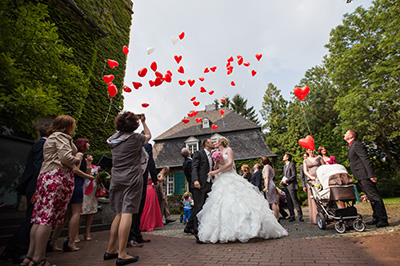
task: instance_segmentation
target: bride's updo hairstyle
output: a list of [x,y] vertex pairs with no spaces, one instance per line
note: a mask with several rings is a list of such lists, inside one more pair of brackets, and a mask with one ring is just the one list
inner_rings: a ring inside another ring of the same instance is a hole
[[225,137],[221,137],[218,139],[220,143],[221,143],[224,148],[228,147],[229,146],[229,142]]

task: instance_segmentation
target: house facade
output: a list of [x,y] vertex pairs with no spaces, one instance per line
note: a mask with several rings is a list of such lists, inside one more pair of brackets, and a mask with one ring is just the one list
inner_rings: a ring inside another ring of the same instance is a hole
[[[214,141],[222,136],[227,138],[235,155],[234,161],[245,160],[259,158],[262,156],[270,157],[275,156],[267,146],[260,126],[236,113],[232,110],[226,107],[216,110],[214,105],[208,105],[204,111],[199,111],[195,117],[189,118],[189,123],[180,122],[169,129],[154,139],[154,144],[153,153],[157,169],[160,169],[165,166],[170,166],[170,172],[167,178],[167,194],[169,195],[182,193],[187,185],[185,182],[185,176],[182,169],[184,159],[180,154],[181,149],[186,147],[193,153],[203,148],[201,143],[205,138],[210,138]],[[196,118],[201,118],[200,122],[196,122]],[[213,125],[218,126],[218,129],[213,129]],[[223,116],[219,111],[223,109]]]

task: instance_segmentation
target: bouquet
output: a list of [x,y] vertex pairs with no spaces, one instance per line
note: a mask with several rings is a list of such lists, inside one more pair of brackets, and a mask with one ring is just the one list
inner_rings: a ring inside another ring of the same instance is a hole
[[212,157],[213,161],[217,163],[218,162],[223,160],[223,154],[219,151],[218,150],[216,151],[213,153],[212,152]]

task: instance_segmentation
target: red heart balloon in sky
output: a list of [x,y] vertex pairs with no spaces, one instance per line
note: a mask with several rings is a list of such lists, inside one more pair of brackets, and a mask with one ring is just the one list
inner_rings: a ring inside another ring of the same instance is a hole
[[178,35],[179,39],[183,40],[182,39],[184,38],[185,34],[183,31],[182,33]]
[[232,56],[226,60],[229,62],[232,62],[234,60]]
[[190,122],[190,120],[188,119],[182,119],[182,122],[186,124]]
[[243,62],[243,57],[242,56],[238,56],[238,62],[237,60],[238,65],[241,65]]
[[187,82],[180,80],[177,82],[182,86]]
[[189,117],[193,117],[194,116],[193,112],[191,112],[187,114]]
[[135,89],[139,89],[142,85],[142,83],[138,82],[132,82]]
[[112,99],[117,93],[117,89],[115,85],[111,82],[108,85],[108,89],[109,95]]
[[253,69],[251,73],[252,75],[253,76],[254,76],[258,73],[254,70]]
[[155,71],[157,70],[157,63],[156,62],[152,62],[150,67],[151,67],[152,70]]
[[193,97],[189,100],[193,101],[196,100],[196,97]]
[[215,130],[219,127],[217,125],[213,124],[212,127],[213,130]]
[[181,54],[180,56],[175,55],[174,58],[178,64],[179,64],[182,58]]
[[308,135],[309,136],[305,136],[307,137],[303,139],[299,139],[298,143],[299,143],[300,146],[306,149],[314,150],[315,148],[314,144],[314,140],[312,136]]
[[124,48],[122,49],[124,54],[127,55],[129,52],[129,50],[127,46],[126,45],[122,47]]
[[148,103],[142,103],[142,107],[146,108],[150,105]]
[[163,74],[157,71],[155,73],[156,77],[163,79]]
[[224,115],[224,112],[221,108],[220,110],[220,114],[223,115]]
[[130,92],[132,91],[131,88],[125,85],[124,84],[123,89],[124,91],[129,93]]
[[213,90],[209,92],[209,95],[213,95],[214,93],[214,91]]
[[165,81],[169,83],[172,81],[171,75],[170,75],[167,73],[164,78]]
[[256,57],[259,62],[262,57],[262,54],[256,54],[255,57]]
[[207,69],[206,67],[204,70],[204,73],[208,73],[209,71],[208,67]]
[[183,66],[181,66],[178,68],[178,72],[183,74],[184,73],[184,69]]
[[210,67],[210,70],[213,72],[215,72],[217,68],[215,65],[214,67]]
[[172,78],[172,72],[169,70],[168,69],[166,73],[170,75]]
[[191,87],[194,85],[195,81],[196,80],[190,80],[189,78],[188,83],[190,86]]
[[149,84],[151,88],[152,87],[155,85],[155,82],[152,80],[149,80]]
[[226,102],[226,99],[225,98],[221,98],[221,102]]
[[244,62],[243,65],[247,67],[251,65],[250,64],[249,62]]
[[200,91],[201,93],[205,93],[206,91],[207,90],[203,87],[200,87]]
[[204,77],[199,77],[200,82],[201,81],[204,81]]
[[198,113],[198,111],[194,111],[192,112],[195,117]]
[[138,71],[138,75],[141,77],[144,77],[147,73],[147,68],[144,68]]
[[201,102],[195,101],[192,103],[196,106],[198,106],[200,103]]
[[117,61],[109,59],[108,58],[107,62],[109,66],[109,67],[113,69],[115,67],[119,65]]
[[301,88],[296,87],[294,90],[294,94],[300,99],[298,100],[303,100],[308,94],[310,90],[311,89],[307,86],[305,86]]
[[195,119],[197,123],[200,123],[202,120],[202,118],[197,118]]
[[227,76],[228,75],[232,74],[232,70],[229,69],[227,72]]
[[114,76],[112,75],[105,75],[104,74],[103,79],[107,84],[113,81],[114,80]]
[[234,81],[231,81],[231,85],[234,86],[236,85]]
[[231,66],[230,62],[229,61],[226,65],[227,68]]
[[163,79],[162,79],[158,77],[157,77],[154,82],[154,85],[157,86],[161,85],[163,83]]

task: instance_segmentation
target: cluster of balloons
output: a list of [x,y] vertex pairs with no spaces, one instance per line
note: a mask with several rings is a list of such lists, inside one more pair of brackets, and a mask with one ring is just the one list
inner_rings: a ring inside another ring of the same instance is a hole
[[[307,134],[306,138],[299,139],[298,142],[300,146],[307,149],[313,150],[315,149],[314,140],[312,136],[308,135]],[[310,90],[311,89],[307,86],[303,86],[302,88],[297,87],[294,89],[294,93],[299,100],[301,101],[305,99],[308,94]]]

